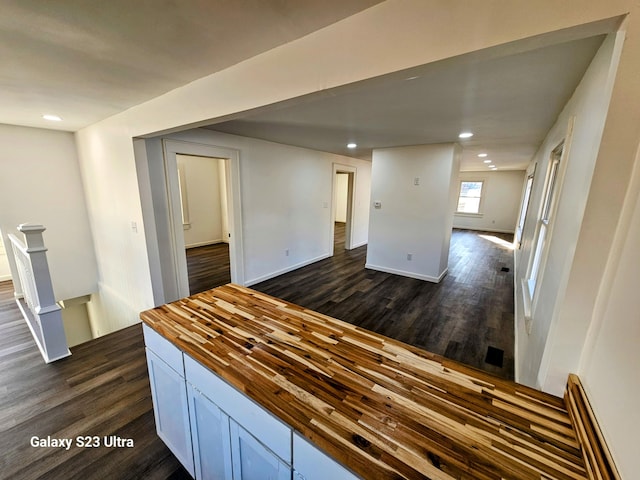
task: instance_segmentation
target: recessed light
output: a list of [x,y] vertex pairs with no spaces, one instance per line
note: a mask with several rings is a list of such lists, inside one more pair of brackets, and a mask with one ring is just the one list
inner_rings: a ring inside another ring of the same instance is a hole
[[355,143],[348,143],[347,146],[347,148],[351,149],[355,149],[357,146],[357,144]]
[[459,134],[459,138],[464,139],[472,137],[474,134],[470,132],[463,132]]
[[57,115],[49,114],[45,114],[41,117],[44,119],[50,121],[62,121],[62,118]]
[[488,154],[486,153],[481,153],[476,156],[483,158],[488,156]]
[[404,80],[409,81],[414,80],[420,78],[419,76],[412,76],[407,78]]
[[484,163],[487,164],[492,162],[490,161],[492,160],[484,160],[483,164]]
[[494,165],[489,165],[489,168],[494,169],[498,168]]

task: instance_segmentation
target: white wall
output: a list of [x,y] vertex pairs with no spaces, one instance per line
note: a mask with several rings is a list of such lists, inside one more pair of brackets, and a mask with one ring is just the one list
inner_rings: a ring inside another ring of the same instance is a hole
[[0,227],[5,245],[9,243],[7,234],[11,233],[22,239],[16,228],[19,224],[29,222],[45,225],[44,240],[48,250],[47,254],[56,300],[64,300],[89,294],[97,290],[97,272],[92,240],[73,134],[64,132],[6,125],[0,125],[0,207]]
[[164,136],[172,139],[238,150],[240,155],[241,199],[243,216],[242,235],[244,247],[244,282],[250,285],[331,255],[333,246],[331,235],[331,215],[333,171],[333,163],[339,163],[356,167],[355,204],[353,215],[353,244],[365,244],[368,236],[369,199],[371,162],[337,155],[202,129]]
[[[616,37],[612,35],[606,39],[570,100],[565,107],[534,158],[530,170],[537,164],[530,204],[520,250],[516,251],[516,312],[518,380],[526,384],[537,386],[558,395],[562,394],[569,373],[576,372],[590,317],[567,318],[561,313],[564,305],[568,300],[565,295],[577,245],[595,163],[605,121],[612,82],[611,64]],[[570,120],[574,115],[575,119],[571,144],[564,146],[569,151],[561,166],[562,183],[558,187],[558,206],[550,232],[550,242],[546,262],[544,257],[532,306],[532,325],[530,334],[526,330],[522,298],[524,294],[522,282],[526,277],[531,259],[537,219],[540,209],[548,163],[552,150],[565,138]],[[589,301],[583,297],[580,302]]]
[[188,225],[184,225],[184,236],[185,246],[188,248],[216,243],[223,241],[223,220],[219,172],[221,159],[177,154],[178,169],[183,173],[183,194],[186,199],[186,208],[188,212]]
[[[148,218],[144,225],[132,138],[199,124],[277,102],[470,52],[523,39],[531,39],[530,45],[571,38],[572,32],[565,29],[629,13],[624,25],[629,37],[622,54],[601,144],[593,144],[597,159],[582,225],[575,248],[578,270],[572,273],[568,287],[571,291],[575,319],[590,318],[600,279],[618,222],[640,137],[640,90],[637,86],[640,70],[640,6],[632,0],[585,0],[518,2],[499,0],[484,3],[479,8],[469,8],[469,2],[454,0],[445,3],[434,0],[389,0],[328,27],[180,88],[77,132],[77,139],[100,274],[99,293],[90,304],[116,329],[135,322],[140,310],[153,306],[154,297],[145,231],[152,223]],[[633,443],[640,424],[630,422],[627,431],[615,430],[616,444]],[[633,381],[633,372],[616,371],[623,381]],[[634,391],[624,394],[638,400]],[[544,342],[531,348],[544,349]],[[131,221],[136,222],[137,232],[132,229]]]
[[0,234],[0,281],[12,280],[11,274],[6,251],[2,238],[1,231]]
[[457,185],[458,193],[461,181],[474,181],[479,180],[484,182],[480,207],[480,214],[454,214],[453,227],[466,229],[509,233],[513,233],[515,230],[525,175],[525,171],[499,171],[493,172],[484,171],[480,172],[460,172]]
[[[438,144],[373,150],[371,193],[371,207],[366,267],[373,269],[436,282],[446,273],[449,244],[452,225],[456,179],[458,174],[460,147],[454,144]],[[381,202],[381,208],[374,208],[374,202]],[[415,186],[416,178],[419,184]],[[410,253],[413,259],[408,259]]]
[[629,438],[640,424],[640,412],[637,407],[640,396],[640,376],[638,372],[638,345],[640,341],[640,296],[637,289],[640,284],[640,197],[640,149],[633,182],[627,196],[628,201],[622,214],[624,221],[619,226],[610,259],[610,267],[606,273],[609,287],[601,290],[579,373],[586,391],[623,478],[633,478],[640,470],[640,458],[637,454],[638,441]]
[[346,222],[347,214],[348,190],[348,180],[349,176],[348,174],[338,173],[335,179],[335,201],[334,205],[335,213],[335,222]]

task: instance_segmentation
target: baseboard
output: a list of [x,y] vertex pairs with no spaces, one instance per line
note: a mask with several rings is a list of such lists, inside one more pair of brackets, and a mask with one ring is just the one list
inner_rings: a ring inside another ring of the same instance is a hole
[[483,228],[461,227],[463,226],[454,226],[452,227],[455,231],[455,229],[460,230],[466,230],[482,232],[502,233],[509,234],[514,234],[515,232],[512,228],[511,230],[505,229],[501,229]]
[[5,275],[1,275],[0,278],[0,282],[2,282],[12,280],[12,276],[9,274]]
[[567,409],[577,435],[590,480],[620,480],[621,477],[617,469],[612,456],[583,386],[578,376],[570,374],[568,380],[564,398]]
[[270,279],[290,272],[311,264],[330,257],[332,256],[329,254],[325,254],[318,257],[296,264],[274,272],[246,281],[244,285],[248,287],[256,284]]
[[357,244],[352,245],[351,248],[351,249],[355,249],[366,245],[368,244],[368,241],[364,241]]
[[222,238],[218,240],[209,241],[201,242],[197,242],[192,244],[186,245],[185,246],[186,249],[194,248],[204,246],[213,245],[221,243],[225,243]]
[[368,263],[366,263],[365,268],[401,276],[427,281],[433,283],[439,283],[444,277],[448,273],[448,268],[443,271],[438,277],[429,276],[415,273],[416,272],[409,272],[380,266]]

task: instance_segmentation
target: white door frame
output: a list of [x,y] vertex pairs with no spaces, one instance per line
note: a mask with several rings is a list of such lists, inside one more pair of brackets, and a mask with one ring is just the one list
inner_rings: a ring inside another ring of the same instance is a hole
[[229,160],[228,166],[225,170],[226,177],[228,214],[230,235],[229,246],[231,282],[244,286],[244,272],[240,183],[240,164],[239,151],[229,148],[170,139],[163,139],[162,143],[170,222],[171,226],[172,256],[180,298],[190,295],[181,210],[177,162],[176,155],[180,154],[223,159]]
[[339,173],[345,173],[349,175],[348,184],[347,212],[345,230],[345,249],[350,251],[353,247],[353,213],[355,209],[355,195],[357,168],[352,166],[337,163],[333,163],[332,184],[331,226],[330,224],[331,240],[331,255],[334,254],[335,217],[336,189],[336,175]]

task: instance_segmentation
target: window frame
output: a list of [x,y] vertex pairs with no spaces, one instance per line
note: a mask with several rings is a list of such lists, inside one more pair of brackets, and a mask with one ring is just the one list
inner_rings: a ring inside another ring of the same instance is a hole
[[[485,194],[486,183],[486,179],[482,178],[478,178],[473,180],[468,179],[460,180],[457,199],[456,209],[455,214],[461,216],[470,216],[477,217],[483,215],[482,207]],[[463,198],[462,191],[464,183],[480,183],[480,195],[477,197],[468,196],[464,196],[464,198],[478,198],[478,212],[467,212],[458,210],[461,198]]]
[[539,291],[539,286],[546,264],[552,228],[555,220],[555,215],[559,198],[568,148],[568,144],[565,138],[551,152],[549,157],[542,199],[536,223],[536,227],[526,279],[525,286],[531,304],[533,304]]

